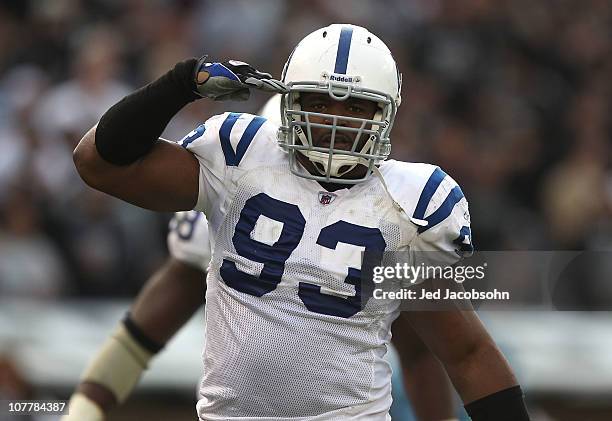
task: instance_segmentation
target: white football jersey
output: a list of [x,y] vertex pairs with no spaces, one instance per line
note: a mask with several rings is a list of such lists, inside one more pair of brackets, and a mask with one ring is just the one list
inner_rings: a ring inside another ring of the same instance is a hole
[[[290,172],[288,156],[277,144],[277,126],[260,117],[247,114],[227,113],[212,118],[182,139],[181,145],[194,153],[200,163],[200,193],[196,209],[204,211],[209,221],[213,250],[206,291],[206,345],[203,353],[205,372],[197,407],[200,420],[339,420],[343,419],[386,420],[391,402],[391,368],[383,358],[389,345],[391,324],[398,314],[398,302],[371,299],[362,307],[360,273],[362,251],[430,250],[443,251],[447,263],[458,261],[461,250],[471,247],[467,203],[456,182],[433,165],[387,161],[379,167],[388,189],[387,193],[379,176],[373,175],[365,182],[330,193],[315,181],[295,176]],[[410,219],[427,221],[427,227],[420,227]]]
[[183,212],[176,212],[169,224],[169,230],[167,238],[167,242],[170,255],[180,261],[203,271],[207,270],[211,257],[211,249],[209,241],[208,223],[205,216],[202,212],[194,211],[185,211]]

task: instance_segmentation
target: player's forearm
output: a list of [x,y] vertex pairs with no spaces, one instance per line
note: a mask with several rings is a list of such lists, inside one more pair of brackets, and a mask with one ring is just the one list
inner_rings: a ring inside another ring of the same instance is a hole
[[529,419],[520,388],[514,375],[505,358],[499,350],[474,311],[454,310],[452,311],[440,311],[408,312],[407,314],[415,331],[420,335],[424,342],[442,362],[452,382],[466,405],[466,409],[474,421],[525,421]]
[[123,402],[130,394],[132,390],[139,380],[143,372],[148,366],[149,361],[161,347],[156,345],[155,348],[151,346],[152,341],[142,341],[142,334],[133,334],[135,328],[132,323],[127,323],[123,321],[102,345],[83,373],[81,380],[76,392],[71,398],[69,405],[69,414],[61,419],[64,421],[103,421],[105,412],[114,404]]
[[96,129],[87,133],[85,137],[90,137],[96,150],[89,153],[75,153],[75,161],[80,161],[84,159],[101,159],[110,164],[117,166],[129,165],[137,161],[150,151],[171,119],[186,105],[200,97],[195,92],[196,86],[193,78],[197,60],[193,58],[179,63],[171,70],[153,82],[128,95],[108,109],[101,118]]
[[522,391],[508,363],[493,341],[489,339],[477,344],[472,351],[455,364],[447,364],[447,372],[465,403],[465,408],[472,421],[529,421],[529,415],[526,408]]
[[120,166],[134,163],[149,152],[171,119],[187,104],[199,98],[195,92],[196,88],[194,77],[194,73],[197,60],[193,58],[177,63],[174,68],[153,82],[128,95],[105,112],[99,121],[95,136],[95,143],[97,151],[104,160],[112,164]]
[[117,400],[112,391],[108,388],[100,384],[84,381],[77,386],[76,393],[80,393],[90,399],[100,408],[103,413],[107,413],[111,408],[117,405]]
[[466,403],[474,401],[483,397],[518,384],[517,380],[503,355],[493,341],[488,337],[475,344],[470,351],[461,357],[446,364],[446,369],[450,378],[462,399]]
[[[198,164],[195,158],[179,146],[158,140],[171,118],[186,105],[199,97],[194,91],[196,87],[193,74],[197,60],[191,59],[179,63],[170,71],[155,81],[125,97],[105,112],[97,125],[86,133],[75,150],[73,156],[78,173],[87,184],[94,188],[139,206],[155,210],[177,210],[192,209],[197,197]],[[185,181],[177,184],[176,179]]]
[[174,258],[169,258],[162,268],[157,271],[147,282],[136,299],[131,310],[131,317],[135,324],[151,339],[163,345],[187,322],[204,302],[205,280],[205,273]]
[[170,257],[165,265],[150,278],[133,305],[131,314],[122,321],[118,329],[105,343],[90,363],[71,401],[72,414],[62,421],[100,421],[109,409],[126,399],[136,384],[152,356],[158,353],[165,344],[186,322],[203,302],[204,273]]

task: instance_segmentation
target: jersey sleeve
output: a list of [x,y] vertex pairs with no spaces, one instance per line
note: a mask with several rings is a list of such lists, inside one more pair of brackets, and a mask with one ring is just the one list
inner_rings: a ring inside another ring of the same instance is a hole
[[413,220],[423,221],[427,224],[418,225],[417,234],[410,245],[410,249],[415,265],[442,266],[452,265],[458,262],[461,258],[470,256],[474,250],[467,199],[456,181],[439,168],[435,167],[424,186],[412,215]]
[[414,238],[410,246],[416,264],[423,263],[427,265],[452,265],[464,257],[468,257],[474,252],[470,224],[470,217],[467,200],[458,183],[438,167],[435,167],[424,186],[412,215],[413,220],[418,222],[417,234]]
[[462,258],[472,254],[473,250],[468,203],[462,190],[455,180],[438,167],[430,164],[394,162],[385,176],[390,185],[390,193],[411,220],[411,232],[405,236],[410,240],[406,245],[411,254],[413,264],[437,265],[441,266],[454,264]]
[[215,206],[219,207],[232,187],[232,184],[240,173],[240,169],[248,165],[252,165],[258,161],[265,162],[265,154],[256,152],[266,150],[271,138],[277,136],[272,123],[266,124],[266,118],[244,113],[225,113],[211,118],[184,137],[179,144],[194,154],[200,163],[199,188],[199,195],[195,210],[204,211],[209,218]]
[[169,224],[169,230],[167,238],[168,248],[171,256],[178,260],[195,268],[206,271],[211,259],[211,249],[207,219],[203,213],[195,211],[176,212]]

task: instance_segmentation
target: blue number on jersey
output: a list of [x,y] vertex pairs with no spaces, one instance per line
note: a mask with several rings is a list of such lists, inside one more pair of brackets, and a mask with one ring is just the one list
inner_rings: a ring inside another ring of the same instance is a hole
[[470,257],[474,251],[474,247],[472,241],[471,229],[467,226],[463,226],[460,231],[459,236],[452,242],[459,247],[455,251],[459,256],[466,257]]
[[[265,264],[259,276],[254,276],[240,271],[234,262],[224,259],[220,269],[220,275],[227,285],[241,292],[260,297],[274,290],[281,281],[286,262],[301,240],[306,222],[298,206],[272,198],[264,193],[259,193],[246,201],[237,223],[232,241],[238,254],[252,261]],[[307,308],[313,312],[346,318],[350,317],[360,311],[363,292],[360,282],[360,269],[350,267],[344,282],[355,286],[356,296],[345,298],[322,294],[319,286],[303,282],[299,283],[298,295]],[[386,244],[378,228],[370,228],[339,221],[322,229],[316,243],[330,249],[335,249],[339,242],[364,247],[366,251],[384,251]],[[250,235],[258,219],[262,215],[284,224],[278,240],[271,246],[252,239]],[[373,288],[373,285],[366,285],[366,289]]]
[[[298,244],[304,231],[305,219],[297,206],[272,198],[264,193],[260,193],[247,200],[239,218],[232,241],[238,254],[250,260],[264,264],[262,271],[258,277],[240,271],[234,262],[224,259],[220,271],[221,277],[227,285],[239,291],[260,297],[274,290],[281,281],[285,263]],[[283,228],[278,241],[271,246],[252,239],[250,235],[260,215],[264,216],[283,223]]]
[[175,216],[176,225],[174,226],[174,230],[177,234],[180,239],[187,241],[191,239],[194,233],[196,224],[201,216],[201,212],[192,211],[187,212]]
[[203,135],[206,129],[204,124],[202,124],[195,129],[183,138],[180,142],[181,146],[185,148],[195,140]]
[[[361,310],[362,293],[374,290],[374,283],[370,280],[365,282],[366,291],[362,291],[361,279],[361,271],[356,268],[349,267],[347,276],[344,282],[355,286],[356,295],[348,298],[343,298],[325,294],[321,294],[321,286],[303,282],[299,282],[299,296],[309,310],[319,313],[347,318],[352,316]],[[322,229],[316,243],[327,248],[335,250],[339,242],[365,247],[365,252],[378,251],[384,251],[386,243],[379,229],[360,226],[343,221],[339,221]]]

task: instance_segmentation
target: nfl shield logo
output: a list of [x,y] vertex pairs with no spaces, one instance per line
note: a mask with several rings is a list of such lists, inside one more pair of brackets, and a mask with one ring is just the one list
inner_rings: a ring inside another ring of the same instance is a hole
[[327,192],[319,192],[319,200],[320,204],[325,205],[331,204],[336,197],[337,196],[333,193]]

